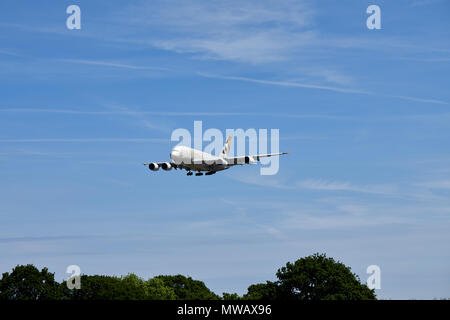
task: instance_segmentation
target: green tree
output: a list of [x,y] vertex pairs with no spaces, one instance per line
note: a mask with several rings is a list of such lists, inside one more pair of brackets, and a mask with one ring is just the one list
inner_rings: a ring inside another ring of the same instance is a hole
[[[81,286],[80,289],[64,289],[65,294],[65,298],[77,300],[108,300],[115,299],[117,296],[116,290],[117,291],[120,283],[120,279],[116,277],[97,275],[90,276],[88,275],[81,275],[80,282]],[[66,284],[64,281],[61,285],[65,288]]]
[[2,278],[0,281],[0,299],[5,300],[39,300],[58,299],[61,293],[59,285],[54,279],[54,274],[49,272],[47,268],[43,268],[40,272],[35,266],[30,264],[26,265],[19,265],[14,268],[11,273],[3,273]]
[[74,289],[70,290],[65,287],[66,283],[64,282],[61,284],[64,288],[64,298],[68,299],[83,300],[129,300],[146,299],[146,289],[143,281],[134,274],[130,274],[121,278],[112,276],[96,275],[91,276],[85,275],[81,276],[81,289]]
[[129,274],[121,278],[120,286],[122,287],[122,294],[127,297],[124,299],[132,300],[136,300],[147,299],[147,288],[146,283],[143,279],[132,273]]
[[300,259],[292,263],[288,262],[285,266],[278,270],[276,274],[279,280],[279,294],[281,298],[305,300],[319,300],[323,299],[328,300],[357,300],[376,299],[374,291],[368,288],[365,284],[361,284],[359,277],[351,272],[350,268],[332,258],[328,258],[325,254],[316,254]]
[[164,281],[165,286],[169,287],[173,289],[177,298],[177,299],[194,300],[216,300],[220,299],[220,297],[208,289],[202,281],[194,280],[190,277],[187,277],[180,275],[171,276],[167,275],[161,275],[154,278]]
[[243,297],[244,299],[255,300],[259,300],[263,299],[268,300],[274,300],[279,298],[279,286],[277,283],[268,281],[265,283],[255,284],[248,287],[248,291]]
[[174,290],[172,287],[166,286],[163,280],[159,278],[153,278],[151,279],[150,279],[145,282],[146,292],[146,299],[155,300],[175,300],[177,299],[177,295],[176,295]]
[[238,300],[243,299],[236,293],[230,293],[232,294],[224,292],[222,294],[222,300]]

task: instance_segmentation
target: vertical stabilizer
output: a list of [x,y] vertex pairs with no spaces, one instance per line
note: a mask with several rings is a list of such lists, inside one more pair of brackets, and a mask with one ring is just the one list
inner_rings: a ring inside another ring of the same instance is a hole
[[232,141],[232,137],[230,136],[228,136],[225,144],[221,152],[221,157],[224,158],[228,156],[230,150],[230,146]]

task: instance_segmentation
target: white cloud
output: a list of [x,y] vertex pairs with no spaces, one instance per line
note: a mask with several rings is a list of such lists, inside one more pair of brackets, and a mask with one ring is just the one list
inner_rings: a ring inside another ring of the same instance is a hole
[[202,39],[185,38],[155,41],[154,45],[162,49],[174,51],[180,53],[198,53],[199,58],[236,61],[254,64],[281,61],[286,60],[301,44],[305,44],[314,37],[314,32],[305,32],[296,34],[288,35],[281,31],[277,30],[271,31],[258,31],[244,36],[240,34],[231,35]]
[[332,181],[321,179],[311,179],[292,181],[275,176],[245,175],[237,175],[232,175],[233,179],[249,184],[280,189],[293,190],[297,190],[306,189],[316,191],[325,191],[334,192],[338,191],[355,192],[379,195],[385,195],[389,196],[400,195],[397,186],[390,184],[380,184],[358,185],[348,182],[336,181]]
[[381,97],[394,98],[424,103],[435,104],[443,104],[448,105],[450,103],[445,101],[434,99],[427,99],[409,96],[397,95],[389,95],[367,91],[348,88],[328,86],[312,84],[305,83],[301,83],[285,81],[278,81],[259,79],[243,77],[235,76],[230,76],[216,75],[204,73],[199,72],[198,75],[205,77],[219,79],[241,81],[270,85],[289,87],[303,88],[324,90],[337,92],[344,93],[359,94],[368,95],[377,95]]
[[128,107],[122,105],[110,104],[104,104],[104,107],[110,110],[118,112],[122,112],[135,120],[132,125],[136,123],[141,126],[147,129],[154,130],[166,133],[166,134],[171,132],[172,126],[167,123],[167,121],[161,119],[157,119],[149,118],[148,115],[138,110],[134,110]]
[[372,94],[366,91],[346,88],[319,85],[313,84],[303,83],[284,81],[276,81],[260,79],[251,78],[234,76],[227,76],[202,73],[197,74],[203,77],[230,80],[242,81],[263,84],[269,85],[273,85],[287,87],[292,87],[303,88],[324,90],[337,92],[344,93],[367,94]]
[[365,206],[353,204],[344,204],[339,206],[338,205],[338,209],[343,212],[353,216],[363,216],[367,214],[368,213],[368,209]]
[[416,0],[411,3],[411,4],[413,7],[422,6],[424,6],[436,4],[442,2],[442,0]]
[[409,219],[401,217],[395,216],[392,217],[383,215],[375,216],[368,216],[362,215],[358,216],[353,214],[338,214],[316,215],[300,212],[291,212],[287,218],[278,223],[279,227],[286,231],[294,229],[296,230],[301,229],[332,229],[349,228],[370,227],[383,225],[412,223],[414,219]]
[[58,61],[77,64],[92,65],[109,67],[120,68],[130,69],[137,70],[168,70],[167,68],[159,67],[143,66],[126,64],[114,62],[106,61],[89,60],[77,59],[58,59]]
[[435,181],[430,181],[417,184],[419,186],[420,186],[433,189],[450,189],[450,180],[439,180]]
[[324,78],[326,82],[334,83],[340,85],[349,85],[353,83],[353,78],[347,75],[345,75],[341,73],[336,70],[328,69],[316,69],[318,70],[313,70],[312,69],[311,74],[315,76]]
[[18,54],[13,51],[5,49],[0,49],[0,54],[5,55],[17,57],[23,57],[23,55]]
[[312,179],[308,180],[304,180],[296,182],[296,186],[300,188],[308,189],[312,190],[333,191],[346,191],[376,194],[392,195],[396,192],[396,188],[391,185],[356,185],[348,182],[330,181],[318,179]]
[[234,174],[231,175],[232,179],[245,183],[264,187],[268,187],[280,189],[294,189],[293,186],[289,186],[285,181],[281,179],[275,178],[272,176],[250,175]]
[[[205,112],[175,111],[135,111],[129,108],[125,109],[103,110],[87,110],[65,109],[21,108],[0,108],[0,112],[9,113],[47,113],[62,114],[85,115],[119,115],[128,116],[149,115],[171,117],[183,117],[188,116],[199,117],[219,117],[228,116],[233,117],[235,116],[240,117],[244,116],[253,117],[282,117],[304,119],[317,119],[340,120],[349,120],[353,118],[346,116],[339,116],[324,114],[305,114],[283,113],[278,112],[274,113],[260,112]],[[296,136],[294,137],[285,137],[280,139],[295,139],[310,138]]]
[[412,101],[419,102],[435,104],[442,104],[447,105],[450,103],[445,101],[434,99],[430,99],[414,97],[410,96],[396,95],[385,95],[383,96],[389,97]]
[[119,15],[119,21],[136,25],[156,25],[162,27],[167,33],[165,39],[149,40],[152,44],[160,48],[185,53],[193,53],[200,57],[238,61],[250,63],[259,63],[283,60],[303,45],[315,38],[315,33],[308,29],[313,17],[312,11],[304,1],[287,0],[283,1],[268,0],[252,1],[218,1],[214,0],[206,1],[174,0],[156,4],[146,2],[130,7]]
[[87,142],[85,143],[108,142],[163,142],[165,143],[170,141],[169,139],[155,138],[19,138],[15,139],[0,139],[0,142],[9,143],[73,143],[71,142],[78,143],[82,143]]

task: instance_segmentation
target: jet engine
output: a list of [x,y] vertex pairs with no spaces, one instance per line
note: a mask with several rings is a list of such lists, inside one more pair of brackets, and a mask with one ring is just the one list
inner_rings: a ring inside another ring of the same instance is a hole
[[245,163],[247,164],[251,164],[256,163],[256,161],[253,157],[247,156],[245,156]]
[[150,163],[149,165],[149,169],[153,171],[158,171],[159,169],[159,165],[156,163]]
[[172,169],[172,165],[171,164],[166,162],[167,163],[162,163],[161,166],[163,170],[168,171]]

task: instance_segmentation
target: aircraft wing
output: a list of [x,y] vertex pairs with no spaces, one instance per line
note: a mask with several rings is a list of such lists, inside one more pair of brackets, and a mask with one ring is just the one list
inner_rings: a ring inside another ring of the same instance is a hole
[[224,158],[230,166],[233,165],[253,164],[259,162],[261,157],[262,158],[276,156],[287,154],[289,154],[289,152],[284,152],[280,153],[265,154],[255,155],[249,155],[245,156],[233,157]]

